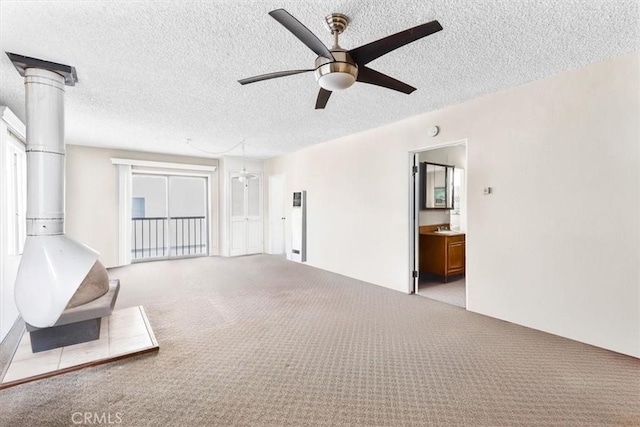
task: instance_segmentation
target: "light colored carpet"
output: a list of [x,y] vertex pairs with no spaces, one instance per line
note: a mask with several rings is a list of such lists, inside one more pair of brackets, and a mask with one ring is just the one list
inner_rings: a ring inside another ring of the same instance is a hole
[[636,425],[640,423],[640,360],[475,314],[426,298],[411,296],[267,255],[229,259],[203,258],[137,264],[109,272],[121,279],[122,287],[118,307],[144,305],[161,347],[160,352],[14,387],[0,392],[0,426],[50,426],[73,425],[71,416],[76,412],[107,413],[122,426],[406,426],[410,425],[527,426],[570,425],[577,426]]
[[434,280],[421,280],[419,284],[418,294],[439,301],[449,304],[465,308],[466,306],[466,292],[465,277],[460,278],[460,279],[446,283]]

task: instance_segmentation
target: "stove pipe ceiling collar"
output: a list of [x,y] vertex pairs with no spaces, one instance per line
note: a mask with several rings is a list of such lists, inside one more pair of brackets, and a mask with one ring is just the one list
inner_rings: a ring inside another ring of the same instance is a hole
[[64,236],[65,145],[64,140],[64,98],[65,84],[73,86],[78,79],[74,67],[7,53],[19,73],[24,77],[25,91],[27,143],[26,149],[27,163],[27,236],[15,284],[15,301],[20,314],[27,323],[37,327],[53,326],[98,258],[98,253],[90,248]]

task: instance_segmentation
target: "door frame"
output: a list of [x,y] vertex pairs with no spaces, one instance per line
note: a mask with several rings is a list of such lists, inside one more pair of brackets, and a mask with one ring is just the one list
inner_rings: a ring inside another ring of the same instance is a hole
[[[419,180],[418,182],[419,173],[413,174],[414,159],[418,167],[419,159],[419,154],[423,152],[460,145],[465,145],[466,149],[467,169],[464,174],[466,183],[468,180],[468,151],[469,147],[467,138],[463,139],[446,142],[440,144],[430,145],[413,149],[408,152],[408,178],[409,200],[408,209],[409,239],[408,281],[408,294],[418,294],[418,277],[414,277],[414,271],[419,272],[419,213],[418,202]],[[466,238],[468,243],[468,229]],[[467,208],[467,219],[469,217]],[[468,295],[468,285],[466,291]],[[465,265],[467,260],[465,257]]]
[[[269,193],[269,205],[268,209],[269,219],[269,254],[276,254],[274,247],[274,240],[273,227],[271,226],[272,220],[272,212],[274,207],[272,201],[273,200],[272,193],[274,189],[274,185],[272,185],[272,179],[274,178],[281,179],[282,201],[282,208],[284,217],[283,220],[286,220],[286,209],[287,205],[286,200],[286,175],[282,173],[280,174],[270,175],[268,183]],[[286,254],[286,223],[284,223],[282,235],[283,252],[278,254]]]
[[[131,206],[132,184],[132,174],[136,172],[156,174],[191,176],[203,176],[207,178],[207,210],[209,219],[208,226],[208,256],[212,256],[212,246],[219,248],[218,212],[214,213],[212,209],[213,200],[218,205],[220,198],[219,193],[212,197],[212,183],[218,167],[199,164],[176,163],[111,157],[111,163],[116,167],[118,178],[118,266],[131,265],[131,249],[130,245],[131,227]],[[216,240],[213,239],[213,217],[216,217]]]

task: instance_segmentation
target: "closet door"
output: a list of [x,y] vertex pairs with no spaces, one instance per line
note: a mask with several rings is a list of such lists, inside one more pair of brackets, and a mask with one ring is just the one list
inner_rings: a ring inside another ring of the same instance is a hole
[[230,181],[230,231],[229,235],[230,245],[230,256],[243,255],[247,253],[246,249],[247,245],[247,225],[245,185],[240,179],[240,177],[232,175]]
[[230,178],[229,198],[230,212],[229,237],[229,255],[234,256],[261,253],[263,252],[262,237],[262,182],[261,177],[257,176],[250,178],[241,177],[237,174],[231,173]]
[[247,247],[246,254],[263,253],[262,236],[262,187],[261,179],[257,177],[246,180],[247,206]]

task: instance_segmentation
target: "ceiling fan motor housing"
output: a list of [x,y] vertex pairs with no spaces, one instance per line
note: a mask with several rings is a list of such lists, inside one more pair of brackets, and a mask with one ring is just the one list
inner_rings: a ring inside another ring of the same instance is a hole
[[346,89],[355,83],[358,75],[358,69],[357,65],[348,52],[342,49],[332,49],[331,51],[336,61],[331,61],[330,59],[320,56],[315,60],[315,76],[319,85],[325,89],[331,91]]

